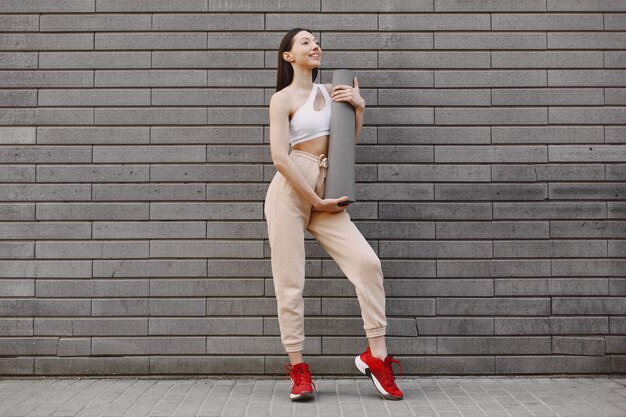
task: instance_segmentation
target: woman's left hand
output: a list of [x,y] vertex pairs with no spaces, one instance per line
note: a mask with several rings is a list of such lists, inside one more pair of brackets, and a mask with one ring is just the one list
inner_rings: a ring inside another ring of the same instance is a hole
[[365,100],[361,97],[357,79],[358,78],[354,77],[354,87],[349,86],[344,84],[340,84],[332,88],[331,97],[334,101],[346,101],[356,108],[365,108]]

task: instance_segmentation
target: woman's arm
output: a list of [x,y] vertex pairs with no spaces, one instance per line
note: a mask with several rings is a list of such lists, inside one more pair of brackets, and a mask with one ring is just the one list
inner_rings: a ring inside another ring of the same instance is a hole
[[279,92],[275,92],[270,101],[270,145],[272,160],[276,168],[285,178],[297,192],[304,196],[311,204],[314,208],[319,208],[322,200],[315,192],[307,182],[298,168],[289,156],[288,152],[289,144],[289,100]]
[[363,117],[363,116],[365,105],[362,106],[364,107],[356,107],[355,110],[355,116],[356,122],[355,120],[356,127],[355,140],[355,144],[359,142],[361,138],[360,137],[362,131]]

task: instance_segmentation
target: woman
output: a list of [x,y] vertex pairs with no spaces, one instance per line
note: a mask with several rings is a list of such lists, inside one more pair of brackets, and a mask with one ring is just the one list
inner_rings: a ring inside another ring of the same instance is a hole
[[356,108],[356,139],[360,136],[365,102],[361,96],[356,78],[353,86],[315,83],[323,52],[315,36],[307,29],[295,28],[286,33],[280,45],[278,59],[277,90],[270,99],[270,144],[272,160],[277,170],[268,188],[263,211],[268,225],[273,280],[278,308],[278,318],[282,342],[292,362],[286,365],[292,380],[291,400],[314,399],[318,391],[311,379],[309,367],[302,357],[304,337],[304,302],[302,297],[305,275],[304,230],[308,230],[333,258],[355,287],[369,344],[365,352],[355,358],[355,364],[361,372],[371,377],[378,392],[385,398],[397,400],[404,396],[395,384],[391,364],[400,362],[387,354],[384,336],[386,328],[385,298],[380,260],[345,211],[346,205],[339,205],[349,197],[323,199],[328,154],[331,100],[348,102]]

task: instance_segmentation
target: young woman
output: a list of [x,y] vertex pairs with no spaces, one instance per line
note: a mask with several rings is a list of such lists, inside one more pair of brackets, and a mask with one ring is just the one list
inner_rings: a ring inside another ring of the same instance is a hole
[[285,34],[279,47],[276,91],[270,99],[270,144],[272,160],[277,170],[268,188],[264,208],[271,250],[271,261],[281,339],[291,363],[286,365],[292,380],[291,400],[302,400],[315,398],[317,391],[308,366],[302,355],[304,339],[304,301],[302,297],[305,277],[304,231],[308,230],[331,256],[355,287],[364,323],[364,329],[369,342],[366,351],[355,357],[355,364],[362,373],[370,376],[378,392],[385,398],[398,400],[403,398],[403,393],[395,384],[391,364],[400,362],[387,353],[384,335],[386,330],[385,301],[381,263],[374,251],[351,220],[343,205],[338,205],[349,197],[322,199],[327,171],[331,101],[345,101],[356,108],[356,137],[358,142],[361,131],[365,102],[359,93],[358,80],[354,78],[354,86],[323,84],[315,83],[322,56],[321,48],[312,31],[296,27]]

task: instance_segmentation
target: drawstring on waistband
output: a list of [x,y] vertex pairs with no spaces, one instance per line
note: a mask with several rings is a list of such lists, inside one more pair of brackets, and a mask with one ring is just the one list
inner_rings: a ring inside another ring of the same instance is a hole
[[324,186],[324,181],[325,181],[328,164],[328,158],[322,153],[318,158],[318,164],[320,168],[325,168],[320,170],[320,174],[318,177],[314,191],[321,196],[322,189]]
[[321,167],[327,168],[328,166],[328,161],[327,157],[323,154],[320,154],[318,160],[318,165]]

